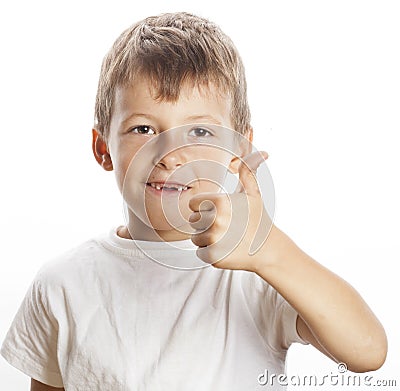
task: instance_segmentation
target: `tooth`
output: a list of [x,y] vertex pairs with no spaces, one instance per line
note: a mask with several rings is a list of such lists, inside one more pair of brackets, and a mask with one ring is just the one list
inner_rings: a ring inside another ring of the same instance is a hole
[[155,187],[157,190],[161,190],[161,186],[159,185],[155,185]]
[[188,188],[189,187],[185,186],[184,185],[183,190],[187,190]]
[[156,187],[154,183],[150,183],[151,187],[155,188]]
[[183,189],[183,187],[182,186],[178,186],[177,189],[178,191],[182,191]]

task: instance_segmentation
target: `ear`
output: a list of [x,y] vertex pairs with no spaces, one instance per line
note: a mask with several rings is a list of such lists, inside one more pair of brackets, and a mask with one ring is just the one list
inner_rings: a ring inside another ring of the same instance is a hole
[[99,133],[96,129],[92,129],[92,147],[93,153],[97,162],[107,171],[113,171],[113,166],[110,154],[109,154],[107,145],[103,137]]
[[231,173],[236,174],[238,173],[241,162],[244,157],[252,152],[253,131],[253,127],[249,127],[245,134],[243,136],[241,143],[240,149],[241,149],[240,153],[240,157],[233,157],[233,158],[230,163],[228,168]]

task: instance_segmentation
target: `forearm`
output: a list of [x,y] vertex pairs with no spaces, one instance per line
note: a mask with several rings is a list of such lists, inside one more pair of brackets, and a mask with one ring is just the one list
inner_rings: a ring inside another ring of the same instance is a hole
[[258,262],[255,272],[277,290],[294,308],[299,314],[317,342],[328,354],[338,361],[345,362],[352,371],[364,371],[378,367],[385,357],[387,347],[386,336],[382,326],[373,313],[355,289],[342,279],[318,263],[296,246],[294,242],[274,226],[269,235],[275,236],[268,239],[259,253],[261,256],[264,251],[268,251],[268,243],[270,239],[274,240],[274,253],[266,263]]

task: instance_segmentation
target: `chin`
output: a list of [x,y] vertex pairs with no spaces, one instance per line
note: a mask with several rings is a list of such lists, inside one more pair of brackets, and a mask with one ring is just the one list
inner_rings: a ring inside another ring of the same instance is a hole
[[188,223],[181,224],[177,224],[174,226],[163,218],[162,222],[159,218],[155,223],[153,220],[150,220],[153,229],[157,234],[157,235],[163,239],[170,240],[182,240],[186,239],[190,237],[193,230]]
[[157,211],[149,208],[147,212],[148,220],[153,228],[158,231],[185,230],[186,233],[189,229],[190,231],[189,217],[192,212],[190,210],[187,206],[184,214],[180,214],[181,210],[177,210],[169,211],[166,209]]

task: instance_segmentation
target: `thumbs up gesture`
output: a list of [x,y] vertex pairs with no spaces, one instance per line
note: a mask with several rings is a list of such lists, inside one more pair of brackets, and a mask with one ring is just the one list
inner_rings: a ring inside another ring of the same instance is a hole
[[197,256],[205,262],[212,264],[215,268],[256,271],[259,263],[264,260],[263,248],[272,227],[272,222],[265,209],[255,174],[259,166],[268,156],[266,152],[254,152],[243,158],[238,169],[239,179],[238,187],[233,194],[219,193],[204,193],[194,196],[189,203],[189,207],[193,212],[189,219],[190,224],[196,231],[192,236],[192,242],[198,247]]

